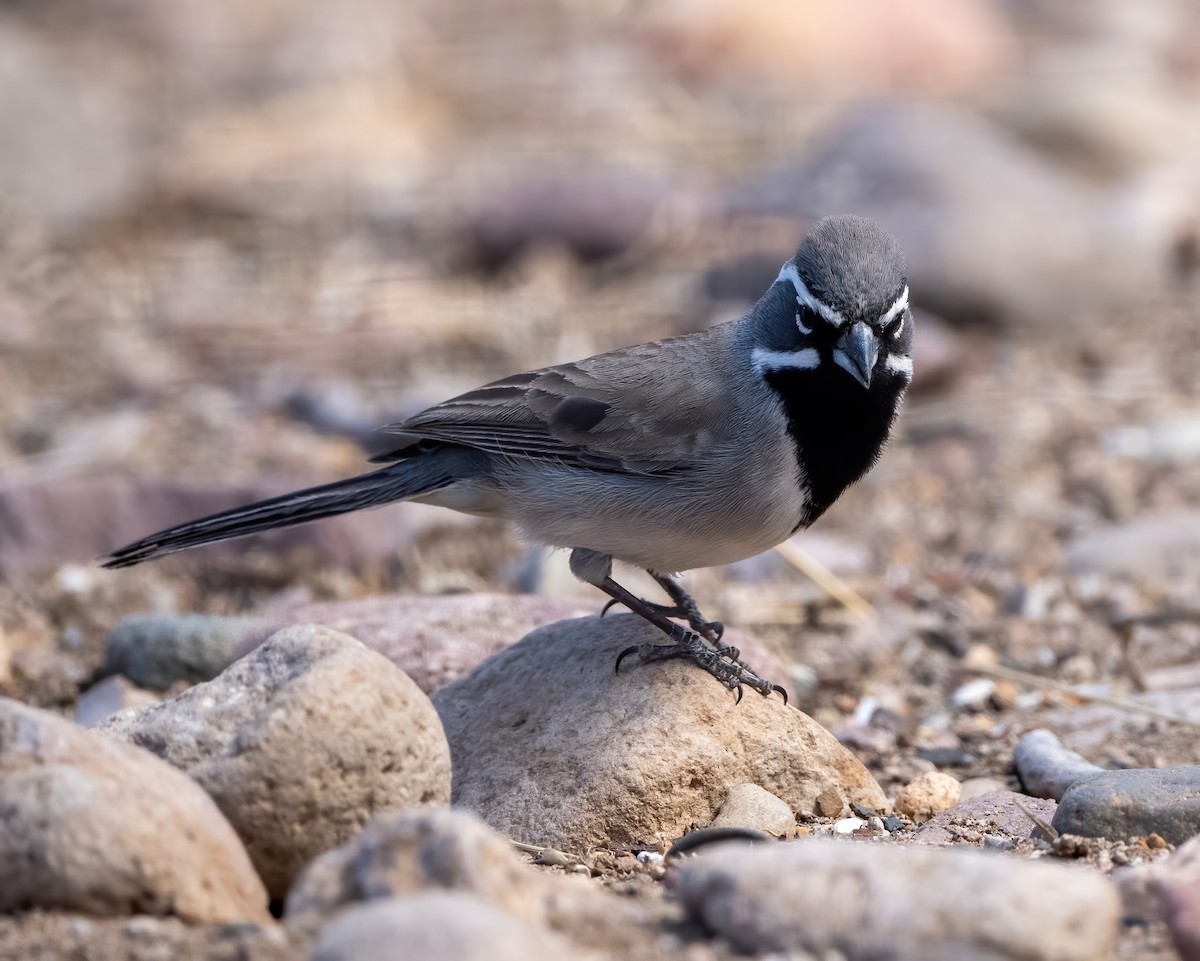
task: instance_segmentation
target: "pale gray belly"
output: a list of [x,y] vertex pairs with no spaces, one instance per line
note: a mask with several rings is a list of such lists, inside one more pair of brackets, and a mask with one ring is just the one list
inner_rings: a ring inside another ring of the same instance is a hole
[[503,514],[529,538],[551,546],[589,548],[644,568],[666,573],[731,563],[760,553],[787,538],[797,526],[804,506],[795,483],[776,476],[752,486],[735,477],[726,485],[696,479],[690,482],[676,478],[646,477],[585,472],[566,468],[541,468],[536,483],[505,483]]

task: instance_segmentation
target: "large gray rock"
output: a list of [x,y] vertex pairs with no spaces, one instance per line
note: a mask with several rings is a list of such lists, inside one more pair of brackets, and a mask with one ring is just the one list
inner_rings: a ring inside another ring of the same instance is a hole
[[1200,833],[1200,766],[1182,766],[1166,769],[1133,769],[1101,772],[1074,782],[1061,798],[1052,825],[1059,832],[1086,836],[1122,839],[1157,834],[1172,844],[1180,844]]
[[439,719],[424,694],[395,666],[354,639],[322,627],[294,627],[280,633],[211,682],[195,686],[176,697],[140,711],[120,713],[100,726],[103,732],[152,751],[193,777],[215,800],[242,837],[273,898],[283,898],[295,874],[313,858],[351,838],[379,810],[410,805],[447,803],[450,791],[450,757]]
[[819,956],[836,951],[853,961],[881,958],[899,961],[1090,961],[1111,956],[1120,915],[1117,895],[1102,875],[1082,867],[1017,860],[977,851],[937,850],[865,843],[809,840],[775,845],[726,844],[677,867],[676,891],[693,917],[729,941],[737,951],[756,954],[808,951]]
[[480,665],[472,674],[433,695],[452,747],[455,804],[473,810],[496,829],[517,840],[576,850],[616,843],[652,845],[681,836],[692,824],[709,824],[733,786],[753,783],[783,799],[796,813],[811,813],[818,795],[830,791],[878,810],[888,807],[885,796],[864,766],[825,729],[776,697],[765,698],[749,691],[739,705],[730,692],[700,668],[677,660],[643,665],[630,658],[619,675],[614,670],[617,654],[629,645],[662,640],[653,627],[629,614],[561,622],[536,631]]
[[582,957],[568,942],[538,925],[522,922],[482,900],[463,893],[437,892],[396,899],[378,900],[346,909],[323,928],[314,948],[311,961],[395,961],[399,956],[419,958],[423,961],[536,961]]
[[267,895],[239,839],[208,796],[187,777],[145,751],[98,736],[66,720],[8,699],[0,699],[0,908],[0,913],[37,908],[100,915],[144,914],[173,915],[192,921],[267,922]]

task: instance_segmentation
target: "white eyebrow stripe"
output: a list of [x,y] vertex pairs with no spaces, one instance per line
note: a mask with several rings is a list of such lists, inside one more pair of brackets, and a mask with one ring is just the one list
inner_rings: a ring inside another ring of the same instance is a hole
[[816,349],[808,348],[795,351],[777,351],[755,347],[752,352],[751,359],[756,372],[761,375],[770,370],[791,369],[816,369],[820,364],[820,355]]
[[879,326],[886,326],[899,314],[908,307],[909,288],[906,285],[897,299],[889,309],[879,318]]
[[913,373],[913,362],[911,358],[888,354],[885,364],[887,369],[897,373],[903,374],[911,378]]
[[796,292],[796,299],[798,304],[809,308],[823,316],[829,323],[836,327],[845,326],[846,318],[839,312],[830,307],[813,296],[800,277],[795,264],[788,262],[783,265],[776,279],[776,283],[786,281],[791,283]]

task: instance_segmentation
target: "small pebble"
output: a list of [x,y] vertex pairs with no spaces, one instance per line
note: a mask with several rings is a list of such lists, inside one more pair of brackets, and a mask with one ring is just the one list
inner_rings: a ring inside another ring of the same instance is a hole
[[854,817],[848,817],[837,821],[834,825],[834,833],[842,835],[848,835],[865,826],[867,822],[860,818]]
[[972,708],[981,707],[995,691],[996,683],[988,678],[977,678],[959,687],[951,696],[951,703],[957,708]]
[[886,817],[882,819],[883,828],[889,833],[894,833],[903,829],[905,823],[902,819],[894,817]]
[[935,771],[921,775],[900,790],[897,795],[895,805],[896,811],[908,817],[916,823],[927,821],[939,813],[952,807],[960,800],[962,791],[960,782],[952,776]]
[[818,794],[814,802],[816,813],[822,817],[839,817],[845,808],[845,802],[840,793],[835,788],[828,788]]
[[984,835],[982,839],[982,847],[989,850],[1006,851],[1014,850],[1015,844],[1011,839],[998,835]]
[[665,860],[664,855],[657,852],[649,851],[641,851],[636,856],[637,860],[643,864],[662,864]]
[[718,814],[711,822],[711,827],[748,828],[769,833],[778,836],[791,836],[795,825],[795,816],[789,804],[756,784],[746,783],[731,788]]

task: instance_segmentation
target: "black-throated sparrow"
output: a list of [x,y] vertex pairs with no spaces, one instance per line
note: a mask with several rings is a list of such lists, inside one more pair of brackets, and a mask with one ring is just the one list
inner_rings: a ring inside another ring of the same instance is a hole
[[[627,348],[497,381],[437,405],[383,431],[397,435],[396,446],[377,471],[238,508],[152,534],[102,559],[105,567],[122,567],[203,544],[407,499],[509,520],[537,542],[570,549],[572,573],[662,629],[672,643],[641,645],[624,651],[648,661],[684,656],[741,694],[743,683],[765,694],[780,689],[754,674],[721,639],[723,625],[705,620],[672,573],[731,563],[776,545],[820,516],[879,457],[912,374],[912,325],[903,254],[894,239],[871,220],[847,215],[820,220],[759,302],[738,320],[688,335]],[[610,576],[614,557],[648,570],[669,595],[671,605],[652,604],[628,592]],[[691,632],[671,618],[687,619]]]

